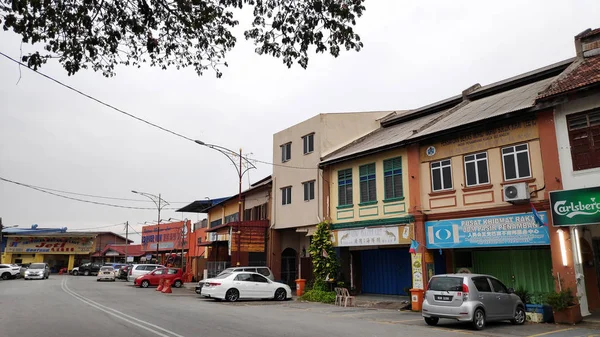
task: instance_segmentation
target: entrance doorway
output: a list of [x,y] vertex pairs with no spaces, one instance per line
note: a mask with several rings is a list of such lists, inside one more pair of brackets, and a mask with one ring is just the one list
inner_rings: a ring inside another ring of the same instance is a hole
[[58,273],[62,268],[66,268],[68,267],[69,255],[59,254],[55,254],[51,255],[44,255],[44,262],[45,262],[49,265],[51,274],[52,273]]
[[282,281],[287,284],[294,289],[295,282],[297,275],[297,251],[291,248],[287,248],[282,252],[281,263],[282,263],[281,268],[281,273]]

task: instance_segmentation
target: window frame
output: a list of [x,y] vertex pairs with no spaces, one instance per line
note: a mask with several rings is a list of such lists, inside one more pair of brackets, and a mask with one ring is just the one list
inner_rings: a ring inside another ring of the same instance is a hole
[[[437,192],[450,191],[454,189],[453,181],[452,158],[445,158],[447,159],[442,159],[435,161],[430,162],[431,187],[431,192]],[[449,167],[450,171],[450,188],[444,188],[443,167]],[[441,189],[435,189],[434,177],[433,170],[440,170],[440,179]],[[439,168],[437,167],[434,168],[433,165],[437,163],[440,164]],[[447,161],[450,163],[446,165],[442,163]]]
[[[465,187],[471,187],[490,184],[489,163],[489,158],[486,150],[482,152],[467,154],[463,156],[464,175]],[[486,164],[487,182],[483,182],[483,183],[479,181],[479,171],[478,162],[485,160]],[[475,172],[476,184],[469,184],[467,165],[469,163],[473,163],[475,168]],[[485,159],[478,159],[477,156],[483,154],[485,155]],[[468,161],[465,159],[469,156],[473,156],[473,160]]]
[[[307,155],[314,152],[314,137],[315,133],[313,132],[308,134],[301,137],[302,138],[303,146],[303,155]],[[311,147],[312,144],[312,149]]]
[[281,145],[280,144],[281,152],[281,157],[282,163],[284,163],[291,160],[291,148],[292,142],[288,142]]
[[[341,169],[337,171],[338,175],[338,207],[350,206],[353,205],[353,192],[354,194],[353,185],[353,168],[347,168],[345,169]],[[342,204],[341,202],[340,193],[342,185],[344,188],[344,195],[346,203]],[[350,186],[350,192],[348,195],[348,190],[345,186]],[[340,179],[340,176],[343,172],[343,179]],[[342,183],[343,180],[343,185]]]
[[[290,205],[292,201],[292,186],[285,186],[287,187],[283,187],[280,189],[282,192],[282,204],[283,206],[288,205]],[[289,194],[286,194],[286,191],[289,190]]]
[[[302,183],[303,187],[303,193],[304,201],[306,202],[310,202],[310,201],[315,199],[315,181],[317,180],[311,180]],[[307,194],[307,186],[308,188],[308,197]],[[312,185],[312,189],[311,191],[311,187]]]
[[[392,200],[402,198],[404,197],[404,185],[402,163],[402,156],[391,158],[383,160],[383,172],[384,194],[384,200]],[[388,191],[386,183],[386,177],[389,177],[385,174],[391,172],[392,186],[392,195],[388,197]],[[395,184],[395,180],[399,175],[401,188],[398,195],[396,195]],[[393,165],[396,160],[399,160],[400,164],[400,168],[397,168]],[[386,170],[386,163],[391,163],[393,168]],[[394,172],[399,170],[399,174]]]
[[[507,182],[510,181],[514,181],[532,178],[533,174],[531,165],[531,161],[529,143],[525,142],[526,143],[521,143],[508,146],[505,146],[500,149],[500,153],[502,158],[503,180]],[[505,155],[507,156],[513,156],[515,164],[515,172],[518,177],[507,179],[506,174],[506,169],[505,156],[504,150],[509,148],[513,148],[515,150]],[[517,155],[518,153],[522,153],[527,152],[528,167],[529,171],[529,175],[524,177],[519,176],[519,167]],[[517,151],[516,147],[526,145],[526,150],[519,150]]]
[[[366,164],[359,166],[359,204],[371,203],[377,201],[377,181],[376,174],[377,170],[376,168],[377,166],[375,162]],[[366,178],[367,198],[369,200],[363,200],[363,188],[362,186],[363,178]],[[374,191],[373,200],[369,194],[371,184],[375,186]],[[367,168],[367,174],[361,174],[362,168]],[[372,166],[372,172],[369,170]]]
[[[598,158],[594,163],[594,158],[600,153],[600,142],[594,142],[594,136],[593,132],[600,129],[600,122],[592,125],[592,115],[596,118],[600,118],[600,108],[596,108],[567,115],[565,119],[567,128],[573,171],[580,171],[600,168],[600,161]],[[587,143],[587,151],[579,151],[574,153],[573,150],[575,148],[579,149],[579,146],[574,146],[573,141],[578,135],[580,136],[585,132]],[[590,163],[583,165],[577,159],[582,152],[593,153],[590,157]],[[585,127],[573,128],[571,126],[573,119],[585,117]]]

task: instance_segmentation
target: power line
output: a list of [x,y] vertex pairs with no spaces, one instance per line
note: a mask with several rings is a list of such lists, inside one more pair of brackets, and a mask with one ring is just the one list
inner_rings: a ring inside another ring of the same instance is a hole
[[[39,188],[35,186],[22,183],[0,177],[0,180],[3,181],[24,187],[25,187],[55,196],[71,200],[88,203],[93,204],[106,206],[118,208],[132,209],[145,210],[156,210],[156,208],[150,208],[130,206],[126,206],[106,203],[87,200],[66,196],[56,193]],[[178,208],[165,208],[164,209],[175,210]]]
[[[92,96],[39,71],[32,69],[27,65],[15,59],[0,51],[0,54],[9,60],[34,72],[59,85],[64,87],[100,104],[116,111],[129,117],[176,136],[195,143],[195,140],[191,138],[151,122],[127,112]],[[294,169],[318,169],[318,167],[304,167],[280,164],[255,159],[251,159],[242,155],[242,158],[251,162],[255,162],[278,167]],[[240,156],[240,155],[233,152],[233,154]]]

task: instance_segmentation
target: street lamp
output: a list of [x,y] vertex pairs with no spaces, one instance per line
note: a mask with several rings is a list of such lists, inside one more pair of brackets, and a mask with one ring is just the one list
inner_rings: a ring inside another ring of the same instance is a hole
[[160,232],[160,213],[163,208],[169,204],[168,202],[161,198],[160,192],[158,196],[151,194],[143,192],[140,192],[133,190],[130,192],[144,196],[148,198],[153,201],[157,208],[158,213],[157,234],[156,236],[157,240],[157,244],[156,248],[157,262],[158,264],[159,258],[159,254]]
[[[241,265],[240,264],[241,232],[241,224],[243,212],[242,207],[241,193],[242,191],[242,179],[244,174],[251,169],[256,169],[255,165],[242,155],[242,149],[239,150],[239,154],[231,150],[221,146],[212,144],[209,144],[199,140],[195,140],[195,143],[217,151],[226,156],[233,164],[237,171],[239,184],[238,201],[238,224],[236,232],[238,233],[237,248],[237,266]],[[239,158],[239,162],[235,160]]]

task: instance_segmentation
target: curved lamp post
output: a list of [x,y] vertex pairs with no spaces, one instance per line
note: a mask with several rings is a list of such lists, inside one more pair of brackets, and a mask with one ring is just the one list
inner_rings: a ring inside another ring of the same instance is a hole
[[195,143],[217,151],[226,156],[233,164],[236,169],[238,176],[239,187],[238,192],[238,225],[236,231],[238,235],[237,246],[237,266],[241,265],[240,264],[241,232],[241,223],[243,215],[241,194],[242,190],[242,181],[243,175],[251,169],[256,169],[255,165],[242,155],[242,151],[241,147],[238,153],[219,145],[209,144],[199,140],[195,140]]
[[160,192],[158,196],[151,194],[143,192],[140,192],[133,190],[130,192],[141,195],[148,198],[153,201],[157,208],[158,213],[157,234],[157,244],[156,248],[157,262],[159,261],[159,257],[160,231],[160,213],[161,211],[164,207],[169,205],[169,203],[163,199],[162,200]]

